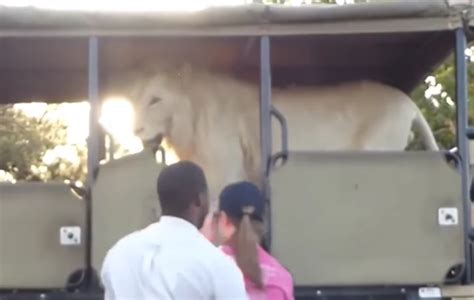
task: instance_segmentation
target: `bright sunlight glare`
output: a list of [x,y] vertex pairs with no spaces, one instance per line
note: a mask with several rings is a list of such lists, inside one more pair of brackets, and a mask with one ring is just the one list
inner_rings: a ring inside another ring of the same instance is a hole
[[110,134],[116,143],[122,145],[128,149],[133,153],[140,152],[143,148],[141,141],[133,135],[133,131],[134,117],[133,108],[130,102],[123,98],[110,98],[105,101],[102,106],[102,112],[99,121],[108,134]]
[[89,127],[88,121],[89,105],[87,102],[67,103],[57,105],[57,109],[48,111],[48,104],[41,102],[35,102],[31,103],[25,103],[15,104],[14,108],[21,110],[27,117],[38,118],[44,117],[52,121],[60,121],[64,122],[68,129],[67,143],[75,145],[78,144],[84,144],[88,135]]
[[[76,163],[78,158],[71,150],[71,145],[86,145],[87,138],[89,134],[89,113],[90,107],[88,101],[58,104],[55,110],[48,110],[48,104],[40,102],[15,104],[14,108],[21,110],[27,117],[39,118],[43,117],[53,121],[63,121],[67,127],[67,145],[56,148],[46,152],[43,161],[47,164],[53,163],[59,159],[65,159],[70,161]],[[126,149],[129,154],[137,153],[143,150],[143,145],[141,141],[133,132],[134,116],[134,112],[132,104],[126,98],[111,98],[105,100],[102,105],[99,123],[111,137],[115,143]],[[179,161],[179,158],[169,143],[165,139],[162,145],[165,150],[165,155],[166,163],[173,163]]]
[[[130,101],[125,98],[108,98],[103,104],[99,122],[107,132],[107,133],[111,135],[115,143],[118,143],[132,153],[137,153],[143,150],[143,145],[140,139],[134,135],[133,131],[134,117],[134,110]],[[167,163],[174,163],[180,160],[170,144],[165,140],[162,144],[162,146],[165,150],[165,158]]]

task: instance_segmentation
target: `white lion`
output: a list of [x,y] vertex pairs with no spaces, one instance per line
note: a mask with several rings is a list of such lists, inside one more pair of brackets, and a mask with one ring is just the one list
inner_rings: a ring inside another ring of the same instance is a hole
[[[227,184],[244,178],[260,184],[259,93],[258,85],[237,80],[227,75],[185,67],[172,70],[156,69],[144,80],[138,77],[131,97],[136,109],[136,134],[144,141],[154,140],[158,137],[165,137],[181,159],[194,161],[203,167],[209,182],[211,199],[215,205],[218,192]],[[286,117],[289,131],[289,151],[303,150],[404,150],[407,145],[413,122],[418,128],[429,151],[438,149],[434,136],[422,113],[407,95],[394,88],[371,81],[360,81],[325,87],[313,87],[281,89],[274,89],[272,96],[274,106]],[[280,149],[280,130],[277,122],[273,120],[273,151]]]

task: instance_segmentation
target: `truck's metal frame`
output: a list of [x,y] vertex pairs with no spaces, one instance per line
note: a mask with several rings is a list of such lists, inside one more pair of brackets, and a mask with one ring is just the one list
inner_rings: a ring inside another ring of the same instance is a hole
[[466,38],[466,34],[463,27],[455,30],[456,40],[455,53],[456,75],[456,104],[457,144],[462,164],[462,187],[463,199],[464,221],[464,244],[466,271],[465,283],[473,283],[472,275],[473,271],[472,262],[472,242],[470,238],[472,228],[471,227],[472,222],[470,192],[471,181],[470,166],[470,159],[469,142],[467,133],[470,128],[468,122],[468,95],[467,84],[468,80],[467,59],[465,54],[465,50],[467,46]]

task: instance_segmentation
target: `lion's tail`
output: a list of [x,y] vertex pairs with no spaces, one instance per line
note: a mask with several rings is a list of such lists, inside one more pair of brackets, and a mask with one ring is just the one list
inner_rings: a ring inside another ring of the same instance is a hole
[[414,120],[414,125],[418,128],[425,146],[429,151],[439,151],[440,149],[437,143],[431,128],[423,114],[417,105],[413,102],[412,103],[416,112],[416,116]]

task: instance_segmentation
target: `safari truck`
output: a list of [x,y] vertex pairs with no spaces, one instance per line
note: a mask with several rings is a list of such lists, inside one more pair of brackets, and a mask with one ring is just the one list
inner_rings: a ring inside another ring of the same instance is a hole
[[[88,178],[85,190],[63,183],[1,183],[0,188],[0,299],[103,299],[98,275],[106,251],[121,237],[157,220],[160,212],[154,189],[156,178],[165,164],[156,161],[153,149],[101,164],[104,153],[104,133],[98,122],[99,110],[113,74],[127,71],[138,63],[165,60],[172,56],[206,64],[260,85],[260,144],[265,191],[268,201],[268,233],[264,244],[293,274],[296,299],[369,298],[409,299],[474,297],[472,207],[469,195],[470,177],[469,139],[474,137],[474,129],[467,122],[467,64],[464,49],[474,36],[473,2],[466,0],[396,0],[341,6],[316,5],[296,7],[253,4],[233,7],[215,7],[193,12],[168,13],[160,12],[125,13],[47,10],[28,7],[0,7],[0,103],[5,104],[39,100],[55,103],[87,98],[90,104],[88,148]],[[454,53],[456,59],[457,151],[294,151],[288,145],[290,124],[272,104],[272,87],[326,85],[361,79],[369,79],[387,84],[408,94],[445,59]],[[272,118],[280,122],[281,148],[272,147]]]

